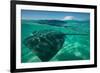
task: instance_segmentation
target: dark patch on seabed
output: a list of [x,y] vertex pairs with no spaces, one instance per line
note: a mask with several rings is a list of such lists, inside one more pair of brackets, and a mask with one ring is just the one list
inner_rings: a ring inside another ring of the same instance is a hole
[[[22,63],[39,62],[61,61],[65,61],[82,60],[89,60],[90,58],[90,22],[88,21],[62,21],[52,20],[51,24],[49,20],[31,20],[22,20],[21,27],[21,57],[21,61]],[[63,24],[63,26],[60,26],[60,24]],[[58,23],[59,21],[59,25]],[[65,25],[66,23],[66,27]]]

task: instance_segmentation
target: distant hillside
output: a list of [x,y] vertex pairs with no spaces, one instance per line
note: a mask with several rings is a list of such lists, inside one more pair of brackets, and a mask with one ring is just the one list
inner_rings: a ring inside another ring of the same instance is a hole
[[66,22],[61,20],[37,20],[36,22],[40,24],[44,24],[53,25],[57,25],[66,24]]
[[72,26],[77,24],[78,23],[82,24],[85,23],[89,23],[89,20],[80,21],[78,20],[22,20],[22,23],[26,23],[24,24],[29,23],[35,23],[45,25],[46,23],[46,25],[59,26]]

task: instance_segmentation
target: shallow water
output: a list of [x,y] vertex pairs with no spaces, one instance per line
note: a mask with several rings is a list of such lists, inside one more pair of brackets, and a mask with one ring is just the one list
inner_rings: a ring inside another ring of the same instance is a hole
[[[23,44],[23,40],[29,36],[30,36],[32,32],[38,30],[40,31],[46,29],[55,30],[60,31],[67,34],[75,34],[73,35],[66,35],[65,41],[62,48],[52,57],[50,61],[66,61],[81,60],[89,60],[90,58],[90,34],[89,36],[90,32],[90,25],[89,21],[67,21],[67,25],[73,26],[71,27],[61,27],[48,25],[44,25],[36,23],[33,21],[28,21],[22,20],[21,31],[21,61],[22,63],[35,62],[41,62],[41,59],[33,52],[27,47]],[[77,34],[82,34],[85,33],[88,35],[74,35]]]

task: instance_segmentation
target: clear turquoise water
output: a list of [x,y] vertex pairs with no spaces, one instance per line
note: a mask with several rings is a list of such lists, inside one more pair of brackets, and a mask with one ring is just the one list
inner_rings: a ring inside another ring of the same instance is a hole
[[68,28],[62,27],[53,26],[47,25],[43,25],[36,23],[35,23],[32,21],[28,21],[22,20],[21,27],[21,62],[24,63],[33,62],[31,63],[38,62],[42,62],[40,58],[33,52],[27,47],[23,44],[23,40],[29,36],[29,34],[30,36],[32,32],[38,30],[51,29],[64,32],[64,33],[71,34],[87,33],[89,35],[66,35],[65,41],[62,48],[58,51],[50,61],[66,61],[81,60],[89,60],[90,58],[90,35],[89,37],[90,31],[90,25],[89,21],[67,21],[67,25],[73,26],[71,27],[66,27]]

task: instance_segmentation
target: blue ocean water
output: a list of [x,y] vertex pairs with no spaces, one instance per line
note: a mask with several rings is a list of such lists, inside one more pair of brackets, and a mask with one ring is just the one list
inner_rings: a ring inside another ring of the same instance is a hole
[[[22,20],[21,25],[21,62],[24,63],[33,62],[31,63],[38,62],[42,62],[40,58],[32,51],[27,47],[25,46],[23,42],[25,38],[26,38],[31,35],[33,31],[50,30],[48,29],[53,30],[60,31],[67,34],[73,34],[71,35],[66,35],[65,41],[62,47],[50,60],[51,61],[66,61],[81,60],[89,60],[90,58],[90,23],[87,19],[87,21],[77,21],[73,20],[65,21],[67,26],[69,27],[54,26],[50,25],[47,24],[50,24],[46,22],[46,24],[45,25],[38,23],[37,23],[33,20]],[[74,35],[76,34],[88,34],[86,35]]]

